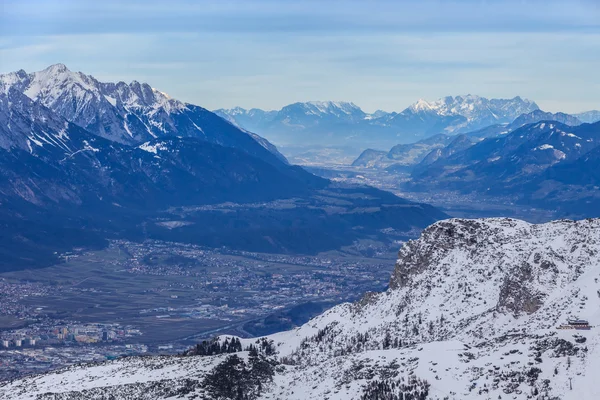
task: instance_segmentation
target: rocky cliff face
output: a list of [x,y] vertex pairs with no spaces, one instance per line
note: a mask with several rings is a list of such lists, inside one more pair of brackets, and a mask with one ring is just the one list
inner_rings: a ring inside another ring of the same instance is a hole
[[[595,326],[600,319],[600,220],[560,221],[537,225],[511,219],[453,220],[440,221],[424,230],[420,238],[405,244],[400,251],[398,261],[387,292],[369,294],[359,302],[337,306],[295,330],[279,333],[266,338],[273,346],[272,361],[280,363],[253,398],[276,399],[499,399],[598,399],[600,391],[594,381],[600,372],[600,333]],[[0,387],[0,399],[32,398],[41,393],[63,393],[53,398],[84,399],[111,396],[119,400],[136,380],[139,399],[157,392],[161,386],[180,385],[183,378],[195,379],[198,383],[183,396],[204,395],[207,371],[223,362],[223,355],[177,359],[156,358],[112,362],[97,366],[73,367],[54,375],[29,378]],[[556,329],[574,317],[589,320],[591,330]],[[245,347],[254,340],[242,340]]]

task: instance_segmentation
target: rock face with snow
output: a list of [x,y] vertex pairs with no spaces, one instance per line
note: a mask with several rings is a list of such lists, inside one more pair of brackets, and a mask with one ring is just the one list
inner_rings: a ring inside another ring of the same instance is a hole
[[273,162],[276,158],[285,162],[284,157],[265,139],[241,130],[201,107],[179,101],[145,83],[133,82],[104,83],[85,73],[70,71],[64,64],[55,64],[39,72],[27,73],[22,70],[0,76],[0,85],[5,93],[12,91],[21,93],[31,100],[46,107],[62,118],[98,136],[121,144],[134,145],[158,138],[172,136],[198,138],[218,145],[240,149],[254,156]]
[[41,71],[28,74],[22,70],[0,77],[4,82],[11,81],[14,88],[20,91],[33,100],[37,100],[64,118],[100,136],[117,142],[130,144],[152,139],[174,130],[173,121],[168,118],[172,112],[180,112],[186,108],[185,104],[173,99],[146,84],[135,81],[130,84],[123,83],[101,83],[91,76],[78,72],[71,72],[64,64],[55,64]]
[[[236,354],[237,359],[227,355],[209,356],[130,358],[97,365],[75,366],[53,373],[19,380],[0,387],[0,399],[125,399],[133,395],[140,399],[185,398],[212,398],[207,391],[214,389],[214,372],[220,371],[223,383],[241,369],[245,371],[259,359],[268,359],[273,367],[258,389],[249,394],[249,398],[274,399],[536,399],[598,399],[600,391],[596,382],[600,370],[600,220],[569,221],[565,220],[536,225],[513,219],[492,219],[470,220],[454,219],[439,222],[424,230],[420,238],[403,245],[387,292],[367,294],[360,302],[336,306],[297,329],[272,335],[254,345],[265,352],[258,358],[245,351]],[[590,330],[557,329],[572,319],[589,320]],[[241,342],[245,348],[255,340],[247,339]]]
[[[442,133],[464,133],[495,124],[509,123],[522,114],[528,113],[538,109],[536,103],[518,96],[511,99],[489,99],[474,95],[448,97],[431,102],[420,100],[389,120],[393,124],[404,124],[408,121],[414,121],[421,132],[425,132]],[[439,126],[440,122],[435,120],[436,115],[443,121],[445,126]]]
[[94,138],[80,127],[67,121],[54,113],[38,102],[32,100],[21,92],[15,90],[0,79],[0,148],[6,151],[15,150],[22,150],[39,156],[52,154],[61,155],[67,152],[77,150],[82,144],[82,140]]

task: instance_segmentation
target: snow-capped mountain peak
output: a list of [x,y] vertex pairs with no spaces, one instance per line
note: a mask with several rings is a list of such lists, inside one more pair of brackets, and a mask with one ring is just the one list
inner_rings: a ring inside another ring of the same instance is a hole
[[330,113],[336,110],[340,110],[346,114],[350,114],[357,111],[361,112],[360,108],[351,102],[335,101],[310,101],[306,103],[306,104],[317,108],[320,112],[325,113]]
[[249,111],[241,107],[234,107],[234,108],[226,110],[226,111],[232,115],[239,115],[244,114],[248,112]]
[[395,118],[399,120],[421,115],[431,118],[432,115],[436,115],[441,119],[447,119],[445,131],[457,133],[475,130],[494,124],[510,123],[519,116],[537,110],[538,106],[533,102],[518,96],[511,99],[489,99],[480,96],[468,94],[454,97],[448,96],[431,102],[420,100],[410,106]]
[[416,113],[421,112],[426,112],[431,111],[435,109],[434,105],[430,104],[430,103],[422,99],[420,99],[408,108],[411,111]]
[[[63,64],[54,64],[41,71],[30,73],[21,70],[0,76],[0,94],[4,94],[13,99],[5,104],[7,109],[16,107],[14,102],[34,103],[46,108],[60,120],[61,118],[93,134],[115,142],[130,145],[137,145],[154,139],[168,136],[187,137],[194,137],[223,146],[241,149],[248,153],[276,163],[287,160],[267,140],[235,127],[203,108],[176,100],[164,92],[135,80],[128,84],[124,82],[101,82],[92,76],[70,70]],[[13,132],[0,138],[1,145],[6,148],[15,143]]]
[[21,92],[31,99],[39,102],[64,118],[100,136],[122,143],[133,143],[158,136],[167,131],[166,125],[173,125],[168,116],[173,113],[184,110],[186,105],[151,87],[147,84],[134,81],[129,84],[123,82],[113,83],[103,83],[89,75],[69,70],[64,64],[54,64],[41,71],[27,74],[23,70],[0,76],[0,82]]
[[80,72],[72,72],[63,64],[54,64],[41,71],[29,74],[25,77],[23,84],[28,85],[23,93],[33,100],[39,100],[47,106],[51,107],[55,102],[60,101],[60,97],[69,91],[80,102],[84,102],[86,97],[90,92],[95,93],[100,93],[96,86],[98,83],[95,79]]
[[353,103],[340,101],[310,101],[303,103],[297,103],[284,107],[281,111],[291,112],[293,113],[295,109],[303,109],[306,115],[312,115],[320,117],[335,116],[333,117],[344,118],[352,117],[358,114],[364,115],[364,112],[357,106]]
[[307,141],[314,143],[368,147],[380,147],[385,144],[411,143],[416,140],[442,133],[449,134],[466,133],[496,124],[509,124],[520,115],[539,109],[535,102],[517,96],[511,99],[489,99],[480,96],[468,94],[460,96],[449,96],[433,101],[420,99],[399,113],[378,111],[372,114],[366,113],[353,103],[337,101],[313,101],[290,104],[277,111],[247,110],[236,108],[229,110],[221,109],[214,112],[238,126],[267,135],[282,144],[305,145]]
[[434,110],[441,115],[460,115],[472,119],[476,119],[481,113],[492,113],[499,119],[508,119],[510,123],[519,115],[539,109],[536,103],[517,96],[511,99],[489,99],[476,95],[467,94],[469,95],[449,96],[430,102],[421,99],[406,109],[415,112]]

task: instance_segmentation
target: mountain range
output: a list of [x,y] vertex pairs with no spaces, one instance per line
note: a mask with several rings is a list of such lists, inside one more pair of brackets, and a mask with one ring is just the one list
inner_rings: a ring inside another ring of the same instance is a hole
[[501,136],[513,131],[525,125],[542,121],[554,121],[575,127],[583,123],[574,116],[562,113],[550,113],[538,109],[529,113],[519,115],[512,123],[493,124],[468,133],[451,136],[443,134],[436,135],[408,144],[400,144],[393,147],[387,152],[370,149],[365,150],[352,164],[352,166],[383,168],[390,168],[394,170],[408,170],[420,163],[429,164],[441,156],[447,157],[452,153],[462,150],[486,138]]
[[581,112],[583,113],[574,114],[574,116],[580,120],[585,123],[592,123],[600,121],[600,111],[596,110],[591,110],[593,111]]
[[[431,102],[420,100],[400,112],[386,112],[379,110],[372,114],[366,113],[353,103],[328,101],[318,102],[294,103],[275,111],[266,111],[254,108],[249,110],[238,107],[231,109],[218,109],[215,113],[243,128],[259,133],[275,143],[284,146],[350,146],[362,149],[369,147],[381,148],[410,143],[438,134],[451,135],[476,131],[495,124],[500,128],[513,122],[521,115],[531,113],[539,109],[536,103],[518,96],[511,99],[490,99],[473,95],[464,96],[450,96]],[[579,115],[584,123],[600,120],[599,112],[591,111]]]
[[495,196],[506,196],[532,206],[540,205],[557,211],[559,215],[587,217],[597,216],[600,203],[598,188],[600,181],[595,172],[600,166],[597,154],[600,148],[600,122],[575,126],[570,126],[554,121],[546,121],[526,125],[500,137],[487,139],[457,152],[442,154],[431,162],[423,162],[413,167],[412,175],[413,181],[408,186],[418,190],[455,190],[467,193],[477,193]]
[[4,92],[15,91],[23,94],[28,98],[46,107],[59,116],[95,135],[118,143],[132,145],[167,136],[188,137],[196,138],[226,147],[241,149],[249,154],[275,163],[274,158],[284,159],[270,143],[225,123],[208,110],[170,98],[167,94],[159,91],[146,84],[135,81],[129,84],[123,82],[113,83],[102,83],[91,76],[68,70],[64,64],[55,64],[41,71],[28,74],[22,70],[0,76],[0,81]]
[[475,399],[598,399],[600,392],[596,380],[600,372],[600,220],[556,221],[535,226],[512,218],[474,220],[454,219],[437,222],[423,231],[419,239],[404,243],[387,290],[381,293],[369,293],[357,302],[338,305],[298,328],[257,339],[243,339],[224,336],[200,344],[179,356],[129,357],[97,364],[75,365],[58,371],[8,382],[0,387],[0,399],[160,399],[174,398],[239,399],[241,394],[248,399],[328,399],[332,400],[411,399],[452,400]]
[[[91,76],[69,70],[61,63],[34,73],[19,71],[0,76],[0,221],[2,232],[0,269],[42,266],[58,261],[55,255],[76,245],[102,246],[108,238],[184,240],[206,245],[225,246],[257,251],[316,252],[351,243],[361,236],[380,235],[379,230],[390,227],[405,231],[427,224],[445,215],[432,207],[409,202],[377,189],[349,187],[331,183],[287,162],[271,143],[255,134],[240,129],[204,108],[175,100],[146,84],[102,83]],[[237,208],[234,219],[218,204],[228,204]],[[287,211],[272,201],[290,201]],[[164,220],[177,222],[177,228],[166,229]],[[264,204],[259,210],[252,203]]]

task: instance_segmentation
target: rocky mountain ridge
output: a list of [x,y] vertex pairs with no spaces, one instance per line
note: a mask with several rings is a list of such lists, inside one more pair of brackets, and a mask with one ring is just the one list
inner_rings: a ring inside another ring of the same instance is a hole
[[600,123],[570,126],[553,121],[544,121],[527,125],[501,137],[489,138],[463,150],[438,159],[427,165],[417,165],[412,172],[413,181],[406,185],[415,190],[454,190],[464,193],[478,193],[495,196],[507,196],[530,206],[547,207],[559,212],[560,216],[579,217],[597,217],[597,206],[600,200],[597,191],[598,181],[595,174],[590,172],[599,166],[597,158],[593,156],[600,145]]
[[[367,294],[360,302],[336,306],[297,329],[272,335],[260,340],[241,339],[243,350],[232,355],[132,358],[107,362],[99,365],[73,366],[57,372],[6,383],[0,386],[0,399],[88,399],[105,398],[124,399],[131,395],[140,399],[185,398],[209,398],[215,389],[214,372],[219,371],[225,388],[238,367],[245,370],[260,360],[270,360],[273,369],[253,391],[245,393],[252,399],[482,399],[596,399],[600,393],[595,381],[600,371],[600,246],[600,220],[558,221],[537,225],[511,219],[489,219],[473,220],[453,219],[438,222],[425,229],[419,239],[405,243],[402,248],[387,292]],[[573,319],[589,320],[587,330],[557,329]],[[224,345],[228,337],[220,337],[221,349],[230,348]],[[262,356],[257,356],[251,345],[259,349]],[[235,393],[221,398],[235,399]]]
[[257,157],[276,163],[286,159],[267,140],[233,126],[202,107],[179,101],[145,83],[134,81],[129,84],[124,82],[112,83],[100,82],[92,76],[79,72],[70,71],[64,64],[54,64],[39,72],[27,73],[21,70],[0,76],[0,86],[5,93],[16,91],[35,102],[46,107],[57,115],[97,136],[122,144],[134,145],[158,138],[171,136],[196,138],[226,147],[237,148]]
[[428,165],[441,158],[447,158],[453,154],[466,149],[472,145],[485,139],[504,136],[526,125],[543,121],[554,121],[571,126],[577,126],[583,123],[574,116],[562,113],[550,113],[537,109],[531,112],[520,115],[510,123],[497,123],[466,133],[451,135],[440,134],[408,144],[400,144],[393,147],[387,153],[371,149],[367,149],[365,154],[361,154],[351,165],[356,166],[382,168],[407,167],[408,170],[420,164],[417,169],[423,168],[423,164]]

